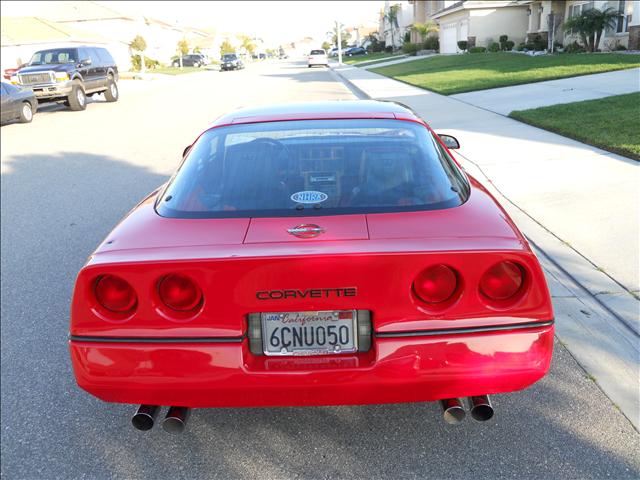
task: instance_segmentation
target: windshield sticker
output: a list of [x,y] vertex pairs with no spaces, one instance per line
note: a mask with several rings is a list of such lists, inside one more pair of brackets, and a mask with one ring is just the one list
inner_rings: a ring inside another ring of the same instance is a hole
[[291,200],[297,203],[308,204],[315,204],[323,202],[328,199],[328,195],[322,192],[316,191],[301,191],[295,193],[290,196]]

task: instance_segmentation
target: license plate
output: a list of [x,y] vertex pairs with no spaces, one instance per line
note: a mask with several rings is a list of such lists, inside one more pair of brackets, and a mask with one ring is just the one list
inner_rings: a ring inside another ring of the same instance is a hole
[[321,355],[357,352],[357,317],[355,309],[335,311],[281,312],[265,313],[261,314],[263,349],[265,355],[273,356],[284,355]]

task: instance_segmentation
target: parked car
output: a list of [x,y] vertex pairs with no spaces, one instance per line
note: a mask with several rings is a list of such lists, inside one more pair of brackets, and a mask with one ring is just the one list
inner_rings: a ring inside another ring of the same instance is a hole
[[223,54],[221,61],[220,69],[223,71],[232,70],[237,70],[245,68],[244,64],[237,54],[233,53]]
[[27,123],[31,122],[36,111],[38,103],[34,94],[30,89],[15,86],[5,82],[0,82],[1,102],[1,123],[6,123],[17,120],[23,123]]
[[319,65],[328,66],[328,58],[325,50],[321,49],[317,49],[311,51],[308,57],[308,67],[311,68],[312,66]]
[[[190,54],[182,56],[182,66],[194,67],[198,68],[206,64],[202,54]],[[180,57],[177,57],[172,60],[172,66],[177,69],[180,65]]]
[[28,64],[22,64],[18,67],[5,69],[3,73],[3,78],[6,80],[10,81],[12,76],[16,74],[17,71],[27,65]]
[[86,97],[103,93],[108,102],[114,102],[118,100],[119,94],[117,83],[118,79],[118,68],[110,53],[103,47],[80,46],[49,49],[35,52],[27,66],[18,70],[11,80],[12,84],[28,87],[34,92],[38,102],[63,102],[73,110],[84,110],[86,106]]
[[362,47],[351,47],[345,51],[345,55],[348,56],[362,55],[366,55],[368,53],[366,49]]
[[544,377],[550,366],[554,337],[554,313],[543,272],[527,241],[498,203],[480,183],[463,171],[449,150],[460,146],[454,136],[436,135],[418,115],[396,103],[372,101],[336,101],[243,109],[218,119],[185,149],[179,169],[168,183],[151,193],[120,222],[91,256],[76,278],[71,310],[70,347],[73,368],[79,386],[104,401],[141,405],[131,421],[137,429],[150,430],[161,406],[170,406],[162,427],[174,433],[183,430],[190,408],[337,405],[441,401],[446,421],[458,422],[466,415],[461,398],[468,397],[472,418],[487,421],[494,414],[488,395],[522,390]]

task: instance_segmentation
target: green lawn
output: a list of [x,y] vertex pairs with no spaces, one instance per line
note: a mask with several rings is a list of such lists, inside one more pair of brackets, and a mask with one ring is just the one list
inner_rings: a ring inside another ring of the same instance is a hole
[[183,67],[183,69],[171,67],[172,66],[162,67],[154,69],[147,70],[148,73],[156,73],[172,75],[177,75],[189,73],[200,72],[207,70],[203,67],[199,68],[193,67]]
[[350,64],[355,64],[377,60],[387,59],[392,60],[396,58],[392,58],[403,55],[401,54],[392,54],[384,52],[379,52],[377,53],[370,53],[366,55],[359,55],[351,57],[345,56],[343,54],[343,63]]
[[423,88],[447,95],[486,89],[603,72],[640,66],[640,55],[630,54],[567,54],[543,55],[534,57],[511,53],[488,53],[484,54],[468,54],[444,56],[438,56],[406,63],[373,69],[374,72]]
[[515,119],[602,148],[640,161],[640,92],[599,99],[511,112],[510,116]]

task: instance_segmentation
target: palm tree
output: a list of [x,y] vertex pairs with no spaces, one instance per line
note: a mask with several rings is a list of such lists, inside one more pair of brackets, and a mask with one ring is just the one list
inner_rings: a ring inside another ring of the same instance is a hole
[[326,33],[327,37],[330,37],[332,44],[338,47],[338,29],[340,27],[341,44],[340,48],[344,49],[348,44],[348,42],[351,36],[350,33],[345,30],[344,24],[340,24],[339,27],[336,21],[332,29]]
[[131,50],[136,51],[140,53],[140,70],[144,73],[146,69],[144,57],[144,51],[146,50],[147,46],[146,42],[142,36],[137,35],[132,41],[129,45]]
[[392,49],[395,49],[395,30],[399,28],[398,21],[398,14],[401,8],[401,4],[397,4],[390,6],[388,11],[382,15],[385,22],[389,23],[390,28],[391,32],[391,39]]
[[416,22],[410,27],[412,31],[417,33],[420,37],[422,42],[424,42],[428,34],[438,32],[438,26],[434,21],[429,21],[425,23]]
[[615,28],[618,19],[621,14],[615,9],[610,7],[603,10],[595,9],[595,8],[584,11],[579,15],[571,17],[565,21],[564,29],[576,31],[589,52],[595,52],[600,42],[603,32],[607,28]]

